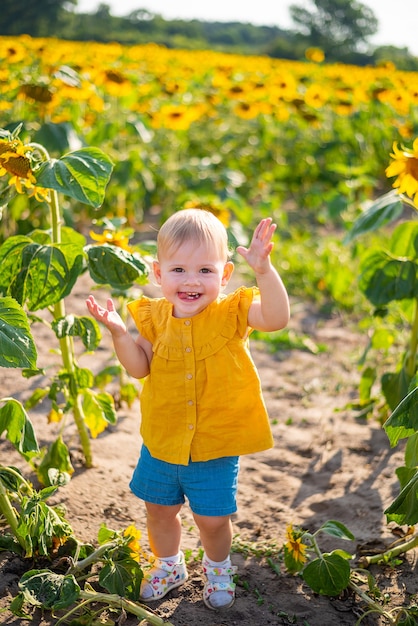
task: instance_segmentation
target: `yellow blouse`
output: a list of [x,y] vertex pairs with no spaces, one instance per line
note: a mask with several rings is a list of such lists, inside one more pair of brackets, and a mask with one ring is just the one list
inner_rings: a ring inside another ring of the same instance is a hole
[[174,464],[187,465],[189,461],[205,461],[221,457],[248,454],[267,449],[274,445],[266,409],[262,396],[259,377],[249,351],[248,336],[252,329],[247,324],[248,311],[254,297],[258,295],[258,289],[241,287],[232,294],[221,296],[198,315],[188,318],[176,318],[172,316],[172,306],[165,298],[151,299],[144,296],[128,304],[129,310],[141,335],[153,345],[153,354],[149,375],[145,378],[141,396],[141,434],[144,442],[153,457]]

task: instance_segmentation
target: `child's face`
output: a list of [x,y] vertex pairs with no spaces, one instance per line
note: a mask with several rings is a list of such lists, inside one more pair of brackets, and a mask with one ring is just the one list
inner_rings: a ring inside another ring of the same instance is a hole
[[202,311],[218,297],[222,287],[228,283],[233,270],[233,262],[227,262],[221,257],[220,252],[207,245],[197,244],[190,240],[176,250],[165,255],[160,256],[160,260],[155,262],[153,267],[155,277],[162,290],[163,295],[173,306],[173,316],[180,318],[191,317],[196,315]]

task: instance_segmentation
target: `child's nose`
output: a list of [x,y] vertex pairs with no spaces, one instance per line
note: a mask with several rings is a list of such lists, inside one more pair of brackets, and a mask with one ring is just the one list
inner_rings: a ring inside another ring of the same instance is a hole
[[187,273],[185,279],[185,283],[189,285],[194,285],[199,284],[199,277],[197,274],[193,273]]

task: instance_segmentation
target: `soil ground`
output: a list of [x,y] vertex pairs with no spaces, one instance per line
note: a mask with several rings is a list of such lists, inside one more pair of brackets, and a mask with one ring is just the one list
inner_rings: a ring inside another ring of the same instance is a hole
[[[183,547],[189,558],[189,581],[152,607],[157,614],[177,626],[249,626],[297,624],[303,626],[354,626],[364,608],[361,600],[348,592],[335,599],[314,594],[300,578],[288,574],[281,568],[274,572],[265,556],[254,553],[254,547],[280,546],[284,543],[287,524],[292,523],[314,532],[327,520],[338,520],[347,526],[357,539],[351,543],[324,537],[320,543],[324,549],[342,548],[358,556],[387,546],[396,539],[397,529],[387,523],[383,512],[398,492],[397,467],[403,464],[403,446],[392,449],[380,424],[373,421],[357,420],[347,406],[357,398],[358,373],[357,362],[366,340],[340,316],[323,319],[302,302],[292,302],[291,329],[309,336],[313,344],[326,344],[326,351],[316,353],[298,350],[282,350],[273,354],[264,344],[252,342],[252,352],[261,378],[275,441],[274,449],[242,458],[238,499],[239,510],[233,519],[236,545],[241,549],[232,554],[232,562],[239,567],[236,604],[225,613],[212,612],[204,606],[201,597],[203,581],[199,560],[199,537],[189,509],[183,506]],[[139,435],[139,406],[137,402],[130,408],[120,407],[118,422],[92,441],[94,468],[84,469],[77,439],[70,424],[63,435],[70,447],[75,471],[70,483],[58,491],[53,503],[65,505],[67,518],[79,540],[95,543],[100,525],[104,522],[111,528],[124,528],[134,522],[143,532],[142,546],[147,549],[145,518],[142,504],[129,490],[128,483],[136,462],[141,442]],[[399,567],[376,566],[371,570],[383,595],[387,594],[388,608],[416,602],[418,597],[417,551],[408,554]],[[1,369],[0,398],[13,395],[23,401],[40,382],[21,379],[19,370]],[[0,560],[0,608],[6,608],[12,596],[16,594],[19,575],[7,552]],[[47,406],[30,413],[40,444],[53,440],[56,428],[46,421]],[[81,362],[97,372],[113,359],[109,338],[104,331],[102,345],[94,356],[82,357]],[[88,278],[83,278],[67,302],[67,312],[85,315],[84,301],[91,288]],[[39,355],[38,365],[42,367],[55,362],[57,356],[50,352],[55,342],[44,328],[37,339]],[[0,464],[19,466],[27,476],[28,468],[4,438],[0,443]],[[58,618],[36,610],[31,623],[35,626],[52,626]],[[15,626],[24,622],[6,610],[0,615],[0,623]],[[381,617],[367,616],[361,624],[378,625],[387,623]],[[126,626],[137,624],[137,619],[127,615]]]

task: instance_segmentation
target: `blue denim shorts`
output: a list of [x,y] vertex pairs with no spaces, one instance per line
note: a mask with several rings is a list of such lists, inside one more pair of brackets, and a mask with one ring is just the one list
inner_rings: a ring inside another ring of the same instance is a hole
[[140,457],[129,486],[134,494],[146,502],[168,506],[182,504],[188,499],[191,510],[198,515],[207,516],[223,516],[230,515],[237,510],[236,499],[239,465],[239,456],[225,457],[204,462],[189,462],[188,466],[172,464],[153,458],[146,447],[142,446]]

